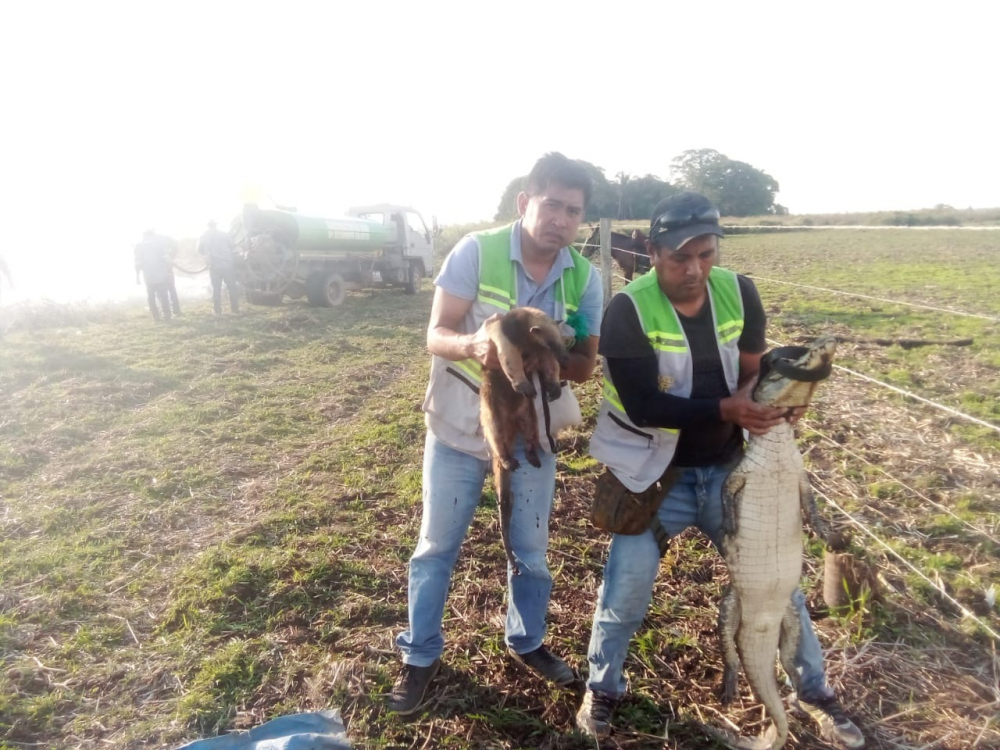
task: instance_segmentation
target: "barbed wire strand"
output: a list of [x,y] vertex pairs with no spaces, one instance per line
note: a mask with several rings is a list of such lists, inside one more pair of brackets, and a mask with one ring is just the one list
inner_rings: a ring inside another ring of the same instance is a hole
[[[648,253],[640,253],[635,251],[611,247],[619,252],[631,254],[640,257],[649,259]],[[574,246],[578,248],[583,247],[592,247],[600,249],[601,246],[590,243],[575,243]]]
[[[834,368],[848,373],[857,377],[921,402],[952,415],[972,422],[1000,433],[1000,426],[954,409],[893,385],[835,363]],[[783,346],[784,344],[768,337],[768,342],[777,346]]]
[[898,387],[840,365],[834,364],[835,368],[888,389],[936,408],[952,415],[966,420],[1000,433],[1000,426],[994,424],[943,405]]
[[892,475],[881,467],[848,448],[842,445],[816,428],[810,420],[802,420],[809,424],[809,429],[831,445],[860,461],[872,467],[891,480],[936,508],[960,521],[966,528],[982,536],[995,544],[1000,545],[1000,541],[986,531],[974,525],[962,518],[949,508],[935,501],[915,488]]
[[[840,295],[865,299],[886,303],[952,314],[995,322],[1000,322],[1000,317],[974,313],[957,310],[877,297],[863,294],[855,293],[774,279],[753,274],[746,274],[755,280],[798,287]],[[648,254],[622,248],[613,248],[619,252],[631,254],[643,258],[649,258]],[[600,249],[600,245],[589,243],[579,243],[575,247],[592,247]]]
[[994,322],[1000,322],[1000,317],[985,315],[926,305],[883,298],[857,293],[848,292],[826,288],[752,275],[753,279],[772,283],[781,284],[841,295],[877,301],[885,303],[905,306],[962,316],[987,320]]
[[944,598],[957,608],[964,616],[974,621],[990,635],[995,641],[1000,641],[1000,635],[976,615],[946,592],[940,585],[936,583],[897,552],[864,524],[858,520],[849,512],[836,503],[830,496],[814,485],[813,489],[825,502],[842,514],[889,553],[932,587]]

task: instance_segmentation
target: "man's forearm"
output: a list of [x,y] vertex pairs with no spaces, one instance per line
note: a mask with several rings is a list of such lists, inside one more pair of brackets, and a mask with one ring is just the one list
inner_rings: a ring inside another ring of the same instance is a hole
[[655,355],[641,358],[606,358],[611,377],[627,415],[638,427],[653,427],[673,429],[692,429],[700,425],[720,422],[719,399],[689,399],[660,391],[658,380],[658,365]]
[[561,369],[561,377],[566,380],[572,381],[578,383],[583,383],[590,379],[594,370],[594,361],[589,355],[572,351],[569,354],[569,360],[567,366]]
[[473,334],[460,334],[453,330],[441,327],[429,329],[427,339],[427,347],[430,353],[451,361],[460,361],[474,356],[473,343]]
[[590,336],[578,342],[569,352],[569,360],[567,366],[561,369],[561,378],[578,383],[583,383],[590,379],[596,366],[599,336]]

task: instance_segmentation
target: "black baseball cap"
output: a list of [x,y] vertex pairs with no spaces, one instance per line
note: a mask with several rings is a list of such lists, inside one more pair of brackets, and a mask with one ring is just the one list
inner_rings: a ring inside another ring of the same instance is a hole
[[723,237],[724,233],[719,223],[721,213],[706,196],[693,191],[683,191],[670,196],[661,201],[654,209],[650,225],[649,240],[656,245],[678,250],[690,239],[707,234]]

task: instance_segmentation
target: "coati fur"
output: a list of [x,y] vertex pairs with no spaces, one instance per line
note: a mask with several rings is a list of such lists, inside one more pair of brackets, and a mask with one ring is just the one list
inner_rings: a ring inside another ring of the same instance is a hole
[[541,466],[539,455],[538,421],[533,401],[537,394],[534,379],[536,374],[544,398],[548,401],[556,400],[561,394],[560,369],[568,364],[568,356],[559,327],[542,311],[527,306],[512,310],[500,318],[486,323],[486,331],[495,346],[502,370],[484,370],[481,391],[481,424],[491,452],[495,485],[499,503],[501,535],[507,557],[515,576],[520,573],[510,545],[509,530],[513,504],[511,492],[511,474],[520,466],[513,454],[518,433],[523,437],[527,461],[536,468]]

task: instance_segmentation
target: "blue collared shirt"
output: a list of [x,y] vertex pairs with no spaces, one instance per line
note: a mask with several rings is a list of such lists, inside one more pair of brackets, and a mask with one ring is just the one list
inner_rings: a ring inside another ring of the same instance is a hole
[[[511,260],[516,261],[517,295],[517,306],[528,306],[538,308],[550,316],[555,316],[555,285],[566,269],[574,267],[574,263],[568,248],[561,248],[545,280],[539,284],[524,269],[521,242],[521,221],[516,221],[513,227],[511,237]],[[469,235],[459,241],[446,258],[434,283],[450,294],[461,299],[472,301],[477,297],[479,285],[479,254],[477,242]],[[590,276],[580,301],[579,312],[587,322],[588,331],[591,336],[599,336],[603,304],[603,291],[599,274],[592,266]]]

